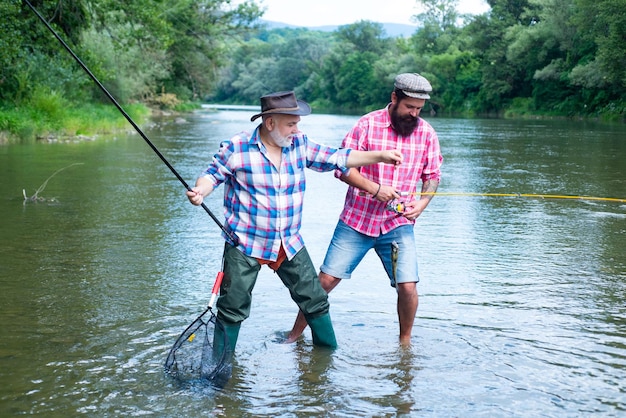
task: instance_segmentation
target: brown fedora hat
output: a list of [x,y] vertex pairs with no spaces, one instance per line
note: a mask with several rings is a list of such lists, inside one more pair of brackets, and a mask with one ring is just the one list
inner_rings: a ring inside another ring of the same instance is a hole
[[283,91],[269,94],[260,98],[261,102],[261,112],[251,117],[251,122],[261,116],[269,114],[281,114],[305,116],[311,114],[311,108],[306,102],[296,99],[295,93],[292,91]]

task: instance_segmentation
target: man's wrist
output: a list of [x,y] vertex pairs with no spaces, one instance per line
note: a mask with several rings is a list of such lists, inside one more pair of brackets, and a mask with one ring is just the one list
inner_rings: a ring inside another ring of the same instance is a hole
[[376,198],[376,197],[379,193],[381,189],[381,184],[379,183],[378,182],[377,187],[375,193],[372,194],[372,198]]

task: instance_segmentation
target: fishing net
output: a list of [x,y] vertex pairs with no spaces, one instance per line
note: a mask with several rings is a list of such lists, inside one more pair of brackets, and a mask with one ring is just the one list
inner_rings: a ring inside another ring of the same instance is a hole
[[[180,381],[197,381],[202,380],[207,381],[218,387],[223,387],[229,379],[232,372],[231,353],[227,334],[211,309],[218,291],[222,277],[220,272],[213,288],[211,300],[207,309],[190,324],[178,338],[170,350],[165,363],[165,369],[168,374]],[[210,311],[210,318],[206,316]]]
[[185,381],[200,380],[206,380],[218,386],[223,386],[230,377],[232,366],[230,360],[229,344],[227,335],[223,329],[217,334],[224,337],[221,342],[215,342],[215,348],[213,338],[216,327],[222,327],[213,313],[208,320],[205,316],[206,312],[195,320],[179,337],[170,351],[166,359],[165,368],[169,374],[179,380]]

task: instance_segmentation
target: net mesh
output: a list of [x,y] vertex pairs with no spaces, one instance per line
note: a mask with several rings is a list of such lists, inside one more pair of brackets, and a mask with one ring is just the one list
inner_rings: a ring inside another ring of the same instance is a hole
[[[230,377],[232,369],[227,335],[219,321],[216,321],[216,317],[213,313],[207,320],[204,312],[180,335],[168,354],[165,365],[166,372],[173,377],[182,381],[206,380],[217,386],[223,387]],[[216,327],[222,332],[215,334]],[[219,340],[214,341],[214,334]]]

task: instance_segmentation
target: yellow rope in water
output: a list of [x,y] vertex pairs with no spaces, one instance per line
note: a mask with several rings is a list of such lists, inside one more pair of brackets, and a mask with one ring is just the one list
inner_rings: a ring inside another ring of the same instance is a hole
[[413,193],[401,193],[404,195],[430,195],[453,196],[476,196],[499,197],[530,197],[534,198],[557,199],[589,200],[600,201],[608,201],[626,203],[626,199],[618,198],[602,197],[584,196],[562,195],[540,194],[510,193],[467,193],[445,192],[415,192]]

